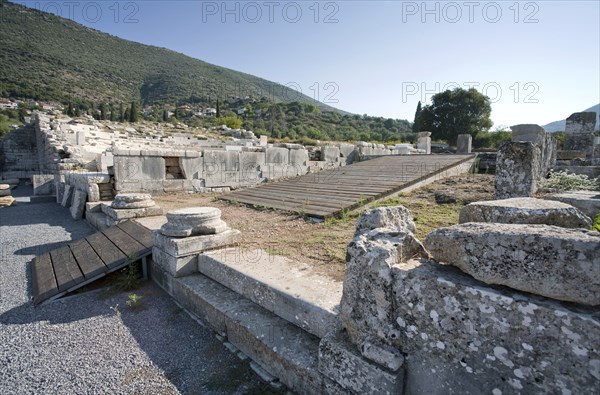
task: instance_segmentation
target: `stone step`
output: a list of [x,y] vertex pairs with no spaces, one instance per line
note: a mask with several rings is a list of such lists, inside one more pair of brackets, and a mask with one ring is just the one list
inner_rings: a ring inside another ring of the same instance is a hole
[[239,248],[229,248],[204,253],[199,256],[198,265],[199,272],[241,295],[280,317],[296,325],[306,331],[321,338],[333,330],[337,329],[339,309],[344,283],[335,281],[323,275],[311,273],[309,268],[299,264],[295,264],[285,257],[269,255],[265,250],[243,250]]
[[152,278],[167,291],[182,307],[208,325],[230,343],[291,389],[302,394],[316,394],[323,393],[323,379],[318,369],[319,347],[319,338],[306,332],[202,274],[195,274],[179,278],[174,278],[163,272],[158,265],[152,264]]

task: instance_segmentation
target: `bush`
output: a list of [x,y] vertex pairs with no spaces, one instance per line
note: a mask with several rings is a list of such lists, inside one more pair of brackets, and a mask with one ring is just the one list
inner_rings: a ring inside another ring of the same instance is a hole
[[600,214],[599,214],[595,217],[593,225],[593,229],[600,232]]
[[232,115],[233,116],[227,116],[219,118],[217,118],[217,122],[215,122],[219,125],[225,125],[229,128],[234,129],[240,129],[242,125],[242,119]]
[[560,191],[583,190],[600,190],[600,178],[595,179],[591,179],[586,175],[570,174],[564,171],[552,172],[548,178],[540,182],[540,187],[555,189]]

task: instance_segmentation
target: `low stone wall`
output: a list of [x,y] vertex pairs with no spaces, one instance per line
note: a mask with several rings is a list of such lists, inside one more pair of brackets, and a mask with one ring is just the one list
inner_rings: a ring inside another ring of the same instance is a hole
[[[336,345],[323,350],[320,368],[322,373],[348,391],[360,390],[361,377],[379,375],[385,388],[397,388],[401,383],[405,394],[433,394],[588,393],[600,385],[600,325],[598,299],[600,281],[600,236],[598,232],[564,229],[546,225],[536,225],[535,234],[529,235],[527,229],[535,225],[505,224],[465,224],[438,230],[428,236],[423,247],[413,236],[414,224],[406,208],[378,208],[366,213],[357,225],[357,232],[349,247],[341,310],[341,320],[345,331],[335,336],[346,340],[328,339]],[[536,256],[538,245],[549,255],[557,252],[548,273],[538,272],[527,293],[512,288],[516,280],[528,278],[529,268],[522,263],[530,256]],[[559,284],[560,269],[573,264],[586,268],[586,275],[570,283]],[[474,239],[488,235],[501,247],[481,248],[486,244]],[[464,261],[491,262],[484,276],[480,265],[463,265]],[[572,301],[568,303],[541,294],[556,295],[546,290],[559,286],[561,299]],[[473,241],[465,240],[464,232],[487,225],[486,231],[473,231]],[[587,253],[579,253],[579,243],[586,243]],[[435,261],[427,258],[430,251]],[[478,271],[475,279],[471,269]]]

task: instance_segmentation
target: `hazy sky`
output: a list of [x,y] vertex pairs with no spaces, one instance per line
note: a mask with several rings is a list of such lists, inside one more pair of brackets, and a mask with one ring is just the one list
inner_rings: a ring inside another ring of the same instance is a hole
[[18,1],[31,7],[58,14],[99,30],[130,40],[168,48],[211,63],[251,74],[301,89],[303,93],[349,112],[413,120],[417,101],[428,104],[432,95],[446,88],[474,86],[492,99],[492,116],[495,126],[528,123],[546,124],[600,103],[600,1],[469,1],[447,2],[367,1],[258,1],[254,2],[220,1],[68,1]]

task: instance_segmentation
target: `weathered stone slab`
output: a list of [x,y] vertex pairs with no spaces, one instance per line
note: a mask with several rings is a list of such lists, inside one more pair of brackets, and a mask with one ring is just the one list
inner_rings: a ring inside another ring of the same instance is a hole
[[476,202],[468,204],[461,209],[459,217],[459,223],[476,222],[496,223],[519,224],[538,224],[553,225],[568,228],[590,228],[592,224],[591,219],[574,207],[564,203],[533,198],[512,198],[501,200]]
[[153,231],[153,240],[154,246],[159,248],[171,256],[178,257],[186,256],[221,247],[238,244],[240,240],[240,231],[232,229],[228,229],[221,233],[213,235],[208,235],[194,236],[182,238],[174,238],[163,235],[160,231]]
[[600,191],[574,191],[555,194],[551,194],[544,196],[544,199],[559,201],[573,206],[577,208],[592,219],[594,219],[600,212]]
[[180,167],[185,178],[190,180],[193,179],[199,179],[203,177],[204,159],[203,157],[187,158],[179,158],[180,163]]
[[514,197],[530,197],[534,195],[537,190],[537,186],[541,165],[541,149],[530,142],[508,142],[501,145],[498,151],[496,162],[495,191],[495,199],[504,199]]
[[594,133],[596,121],[596,112],[580,112],[578,113],[574,113],[567,118],[565,128],[565,136],[564,149],[566,150],[585,151],[588,155],[593,152],[594,140]]
[[78,189],[76,189],[73,194],[72,203],[70,208],[70,212],[74,220],[75,219],[82,219],[84,214],[86,201],[87,197],[87,193]]
[[319,345],[319,371],[324,375],[342,387],[347,393],[360,394],[403,394],[403,380],[404,370],[399,367],[393,373],[363,358],[358,351],[343,332],[332,331],[329,335],[322,339]]
[[65,185],[65,188],[63,198],[61,204],[62,206],[67,208],[71,207],[73,196],[73,192],[74,188],[70,185]]
[[331,146],[327,145],[329,146],[323,146],[321,149],[321,160],[324,161],[329,162],[336,163],[340,161],[340,151],[339,147],[335,146]]
[[10,184],[0,184],[0,190],[9,190],[10,188]]
[[166,176],[166,168],[164,158],[160,157],[142,156],[115,156],[114,161],[115,181],[118,183],[138,183],[142,180],[164,180]]
[[151,216],[156,216],[163,215],[163,211],[161,207],[155,205],[151,207],[135,209],[115,209],[110,206],[110,204],[104,203],[101,206],[101,211],[113,219],[118,221],[128,219],[139,218]]
[[342,283],[334,281],[326,276],[313,273],[284,257],[271,255],[266,251],[259,249],[228,248],[202,253],[198,258],[198,271],[203,274],[256,303],[266,309],[307,331],[321,338],[331,331],[339,327],[338,313],[342,292]]
[[456,153],[459,154],[466,154],[471,153],[472,149],[472,136],[469,134],[459,134],[457,140],[457,148]]
[[0,197],[9,196],[11,196],[11,190],[9,189],[3,189],[5,190],[0,190]]
[[400,333],[396,345],[406,356],[406,379],[405,394],[500,394],[561,393],[587,393],[600,381],[600,322],[597,315],[577,312],[549,299],[529,296],[498,287],[490,288],[454,268],[423,260],[396,265],[393,269],[394,313],[391,318],[398,326]]
[[286,148],[281,148],[273,147],[266,149],[266,163],[270,164],[274,164],[287,165],[289,162],[289,150]]
[[424,244],[435,260],[457,267],[484,283],[504,285],[519,290],[559,300],[574,302],[594,306],[600,305],[600,233],[579,229],[568,229],[545,225],[468,223],[435,230],[428,235]]
[[198,264],[198,255],[196,254],[180,257],[175,257],[163,251],[157,247],[153,247],[152,256],[153,261],[162,268],[165,272],[174,277],[182,277],[197,272]]
[[56,201],[58,204],[62,204],[63,199],[65,191],[65,183],[63,182],[57,182],[55,183],[56,191]]

